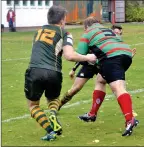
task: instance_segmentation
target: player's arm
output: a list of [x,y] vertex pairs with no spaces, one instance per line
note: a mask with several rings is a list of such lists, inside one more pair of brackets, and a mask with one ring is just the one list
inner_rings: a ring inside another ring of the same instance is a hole
[[[80,54],[85,55],[89,53],[89,45],[88,47],[89,41],[88,34],[86,34],[84,33],[81,38],[79,42],[78,47],[76,51]],[[94,62],[80,62],[81,65],[89,65],[89,63],[91,64],[92,63],[92,64],[96,62]]]
[[75,72],[77,68],[78,68],[81,63],[80,62],[76,62],[73,68],[71,69]]
[[72,35],[68,34],[66,35],[65,35],[64,39],[63,50],[63,54],[65,58],[66,59],[70,61],[77,61],[82,62],[80,61],[84,62],[82,61],[94,62],[96,60],[96,56],[93,54],[87,54],[88,52],[87,53],[83,55],[78,53],[74,51],[73,46],[73,42]]
[[76,62],[75,65],[69,73],[70,78],[73,79],[75,74],[76,69],[80,66],[78,65],[88,65],[88,62]]
[[136,48],[133,48],[132,51],[132,58],[135,56],[136,52]]
[[76,62],[74,66],[69,73],[70,78],[73,79],[75,74],[76,69],[79,67],[80,63],[81,62]]
[[[85,40],[87,40],[85,35],[83,35],[80,40],[77,51],[78,52],[81,54],[87,54],[88,50],[88,44],[87,43],[89,42]],[[74,73],[79,66],[81,63],[81,65],[85,65],[87,63],[83,62],[76,62],[75,66],[73,67],[69,74],[71,78],[72,76],[73,78]],[[84,51],[84,52],[83,53],[83,51]]]
[[76,71],[79,66],[82,65],[88,65],[88,62],[84,61],[86,62],[76,62],[73,68],[71,69],[74,71]]
[[67,45],[63,47],[63,54],[66,60],[77,62],[76,61],[82,62],[84,61],[91,62],[95,62],[96,60],[96,56],[93,54],[82,55],[74,51],[73,47],[68,45]]
[[77,53],[84,55],[86,55],[89,51],[88,46],[89,40],[86,34],[85,35],[84,33],[80,39],[77,50],[76,49]]

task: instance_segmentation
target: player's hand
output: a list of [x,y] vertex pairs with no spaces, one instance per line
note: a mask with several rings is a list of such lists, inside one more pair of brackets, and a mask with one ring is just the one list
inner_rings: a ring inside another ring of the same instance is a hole
[[70,78],[73,79],[75,75],[75,71],[71,70],[69,73]]
[[132,57],[134,57],[136,53],[136,48],[133,48],[132,53]]
[[87,57],[87,62],[95,63],[97,58],[96,57],[94,54],[88,54],[86,55]]

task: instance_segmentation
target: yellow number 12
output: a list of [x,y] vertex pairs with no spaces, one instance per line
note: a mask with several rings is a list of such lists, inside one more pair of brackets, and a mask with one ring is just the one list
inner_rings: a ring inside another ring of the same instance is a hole
[[38,33],[36,37],[35,41],[39,41],[37,40],[42,41],[43,41],[47,43],[48,44],[53,45],[53,39],[56,33],[56,31],[47,29],[42,30],[44,29],[40,29],[39,31],[38,29]]

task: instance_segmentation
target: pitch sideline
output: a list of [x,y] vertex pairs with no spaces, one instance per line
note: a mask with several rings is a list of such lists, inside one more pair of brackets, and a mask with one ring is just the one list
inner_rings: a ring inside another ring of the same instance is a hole
[[[7,123],[12,121],[17,120],[28,118],[30,118],[30,114],[25,114],[25,115],[12,118],[7,119],[2,121],[2,123]],[[79,105],[83,103],[87,103],[91,102],[91,99],[88,100],[82,101],[81,101],[67,105],[62,108],[66,108],[64,109],[72,107]],[[134,90],[132,91],[128,91],[131,93],[129,94],[134,94],[144,92],[144,88],[140,89]],[[115,95],[107,95],[105,99],[107,100]],[[48,112],[48,110],[45,110],[45,112]]]

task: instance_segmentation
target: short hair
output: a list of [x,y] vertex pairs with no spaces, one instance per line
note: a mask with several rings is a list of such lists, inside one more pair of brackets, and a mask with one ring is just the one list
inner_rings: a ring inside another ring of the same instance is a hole
[[121,25],[117,24],[113,24],[115,25],[112,25],[111,29],[114,30],[114,29],[118,29],[122,30],[123,29]]
[[85,28],[92,26],[94,23],[99,23],[99,22],[96,18],[96,17],[91,16],[87,18],[86,18],[83,23]]
[[49,10],[47,15],[48,23],[51,24],[59,24],[62,19],[64,19],[65,16],[67,12],[67,10],[61,6],[59,6],[53,5]]

